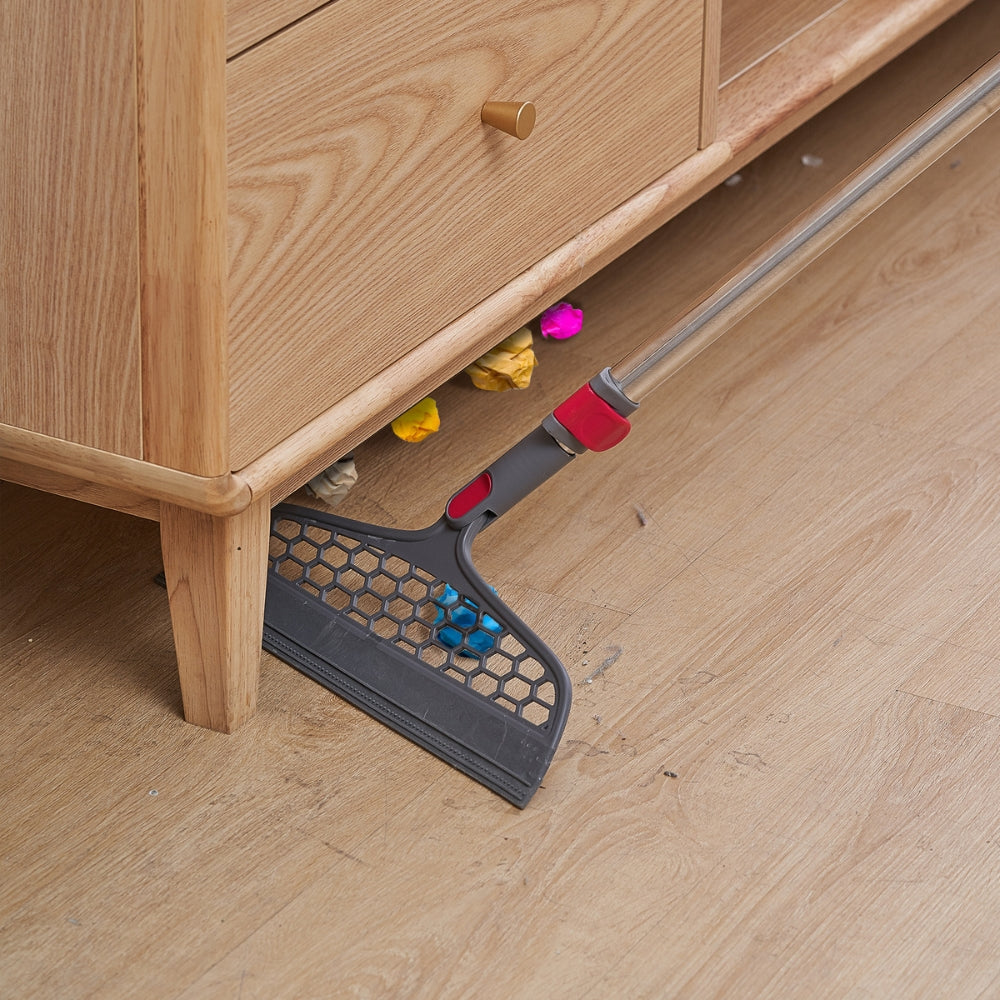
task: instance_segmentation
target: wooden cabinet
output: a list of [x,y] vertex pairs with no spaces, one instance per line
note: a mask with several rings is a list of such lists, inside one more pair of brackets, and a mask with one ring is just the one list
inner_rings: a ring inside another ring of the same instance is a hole
[[[117,0],[66,7],[7,0],[0,11],[5,146],[3,150],[0,447],[2,477],[159,520],[186,716],[199,724],[230,731],[254,711],[269,507],[518,326],[644,237],[752,157],[966,4],[966,0],[669,0],[508,0],[487,6],[444,0],[416,5],[390,0]],[[479,108],[490,100],[531,100],[537,107],[536,129],[522,142],[482,124]]]
[[[231,457],[238,469],[342,398],[698,149],[702,27],[701,0],[625,0],[602,4],[572,0],[549,6],[526,0],[479,4],[450,0],[414,6],[391,0],[334,3],[229,63],[227,74],[230,288]],[[532,100],[538,124],[524,143],[482,123],[479,111],[486,100]]]

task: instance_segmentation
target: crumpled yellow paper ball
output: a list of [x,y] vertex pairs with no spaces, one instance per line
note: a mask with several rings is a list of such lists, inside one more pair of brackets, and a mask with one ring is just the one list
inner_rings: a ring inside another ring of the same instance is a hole
[[510,336],[465,369],[476,387],[490,391],[505,391],[512,388],[523,389],[530,384],[531,374],[537,363],[532,347],[533,340],[530,328],[524,327]]
[[440,429],[440,420],[435,400],[431,397],[427,397],[419,402],[391,422],[392,429],[396,436],[405,441],[412,443],[417,443],[423,440]]

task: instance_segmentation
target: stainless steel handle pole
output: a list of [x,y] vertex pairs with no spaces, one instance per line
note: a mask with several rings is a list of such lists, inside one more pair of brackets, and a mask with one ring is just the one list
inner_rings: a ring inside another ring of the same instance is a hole
[[880,206],[1000,108],[1000,56],[995,57],[826,196],[757,251],[731,277],[665,331],[648,340],[611,368],[610,374],[630,399],[637,402],[699,353]]

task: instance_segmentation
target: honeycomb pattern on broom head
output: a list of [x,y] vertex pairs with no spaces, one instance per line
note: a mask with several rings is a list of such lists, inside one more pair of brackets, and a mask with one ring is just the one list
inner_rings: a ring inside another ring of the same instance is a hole
[[273,524],[269,552],[272,571],[363,630],[413,656],[425,666],[473,690],[492,703],[541,728],[549,722],[554,707],[555,687],[544,666],[524,645],[515,634],[448,583],[402,557],[340,529],[283,518]]
[[420,532],[379,529],[322,512],[282,505],[272,513],[264,647],[520,806],[525,804],[547,768],[562,731],[569,706],[570,686],[564,668],[548,647],[506,606],[472,566],[469,548],[480,523],[456,529],[443,520]]

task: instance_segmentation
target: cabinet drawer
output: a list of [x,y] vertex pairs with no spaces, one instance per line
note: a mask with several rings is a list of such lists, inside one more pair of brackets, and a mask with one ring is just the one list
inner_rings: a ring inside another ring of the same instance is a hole
[[226,0],[226,45],[227,57],[231,57],[244,49],[301,18],[322,5],[323,0]]
[[[340,0],[229,63],[228,114],[232,459],[235,468],[251,460],[695,150],[699,119],[702,0],[577,0],[472,4],[462,0],[406,5],[397,0]],[[486,100],[533,100],[538,122],[529,139],[521,142],[480,123],[480,108]]]

